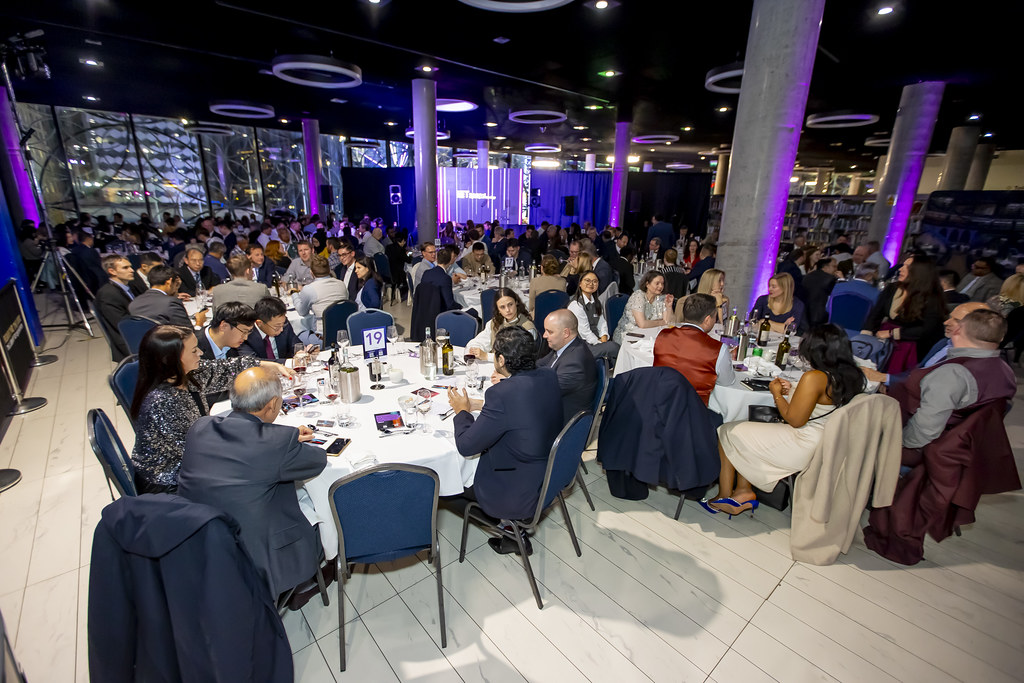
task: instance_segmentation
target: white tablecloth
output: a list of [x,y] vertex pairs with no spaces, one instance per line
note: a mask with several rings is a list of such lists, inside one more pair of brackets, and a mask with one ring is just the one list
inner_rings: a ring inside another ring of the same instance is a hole
[[[292,325],[294,331],[298,334],[306,330],[302,317],[298,315],[295,309],[291,298],[286,296],[280,298],[287,308],[287,319]],[[206,309],[206,319],[204,325],[208,325],[212,317],[212,308],[208,305],[204,305],[194,296],[192,300],[183,302],[186,312],[189,316],[193,316],[200,310]]]
[[[478,277],[468,279],[458,286],[453,288],[454,299],[465,308],[475,308],[484,319],[489,319],[491,311],[481,311],[481,292],[485,289],[499,287],[499,278],[491,276],[482,286]],[[518,293],[524,304],[528,304],[529,288],[529,279],[515,280],[510,278],[511,288]]]
[[[354,472],[356,467],[374,458],[380,463],[405,463],[428,467],[439,475],[441,496],[461,494],[466,486],[472,485],[479,457],[462,457],[455,446],[452,416],[443,421],[439,418],[449,407],[445,391],[439,390],[426,421],[433,431],[429,434],[418,432],[381,438],[375,424],[374,414],[399,410],[398,398],[421,388],[453,383],[458,378],[465,379],[466,368],[460,365],[454,376],[438,375],[433,382],[427,382],[419,372],[419,359],[408,355],[392,355],[387,362],[403,371],[404,379],[396,384],[389,381],[385,371],[384,390],[370,390],[369,372],[358,345],[350,348],[350,357],[359,362],[362,399],[350,407],[357,424],[349,428],[325,427],[327,431],[353,440],[338,457],[328,457],[326,469],[318,476],[305,482],[298,490],[300,506],[310,523],[318,526],[327,559],[337,556],[337,535],[331,512],[328,493],[331,485],[338,479]],[[295,409],[287,415],[282,415],[274,422],[288,425],[315,424],[317,420],[336,421],[336,407],[325,403],[316,403],[310,408],[320,413],[319,417],[300,417]],[[494,367],[489,363],[477,361],[477,367],[487,386]],[[211,411],[215,414],[231,410],[227,402],[216,405]],[[400,351],[405,351],[417,345],[399,342]],[[321,359],[329,358],[329,352],[322,352]],[[333,436],[323,435],[329,445]],[[457,349],[457,356],[461,358],[462,349]],[[480,398],[480,393],[470,395]]]

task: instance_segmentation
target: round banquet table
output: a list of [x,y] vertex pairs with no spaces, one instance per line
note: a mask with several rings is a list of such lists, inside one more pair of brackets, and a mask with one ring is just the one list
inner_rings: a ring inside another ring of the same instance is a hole
[[[381,390],[370,390],[369,371],[360,346],[349,348],[349,356],[359,369],[362,398],[349,406],[356,423],[348,428],[324,427],[326,431],[353,440],[340,455],[327,457],[327,466],[321,474],[297,486],[300,506],[310,523],[318,527],[327,559],[336,558],[338,542],[328,494],[330,486],[338,479],[375,463],[402,463],[425,466],[436,472],[439,478],[441,496],[457,495],[473,483],[479,456],[462,457],[455,446],[452,417],[442,420],[441,416],[450,408],[443,387],[465,380],[466,366],[459,365],[454,376],[439,375],[430,383],[420,373],[419,358],[406,354],[410,349],[416,352],[417,344],[400,341],[397,352],[390,346]],[[398,399],[419,389],[432,387],[438,392],[424,421],[433,430],[429,434],[419,431],[382,437],[375,424],[374,414],[399,410]],[[336,421],[337,406],[321,401],[309,406],[309,410],[319,412],[318,416],[301,416],[298,409],[278,416],[274,423],[294,426],[315,424],[319,420]],[[476,364],[485,388],[490,385],[491,363],[477,360]],[[399,383],[388,380],[389,367],[400,368],[405,376]],[[211,408],[212,415],[231,410],[226,401]],[[319,377],[325,374],[321,371],[306,373],[307,377]],[[471,398],[483,398],[482,392],[469,391]],[[329,445],[335,436],[317,433],[323,437]],[[328,360],[329,352],[320,353],[320,360]],[[456,348],[456,357],[462,359],[463,349]]]
[[[291,296],[286,295],[278,298],[286,305],[287,311],[287,319],[291,324],[297,335],[307,330],[305,326],[303,317],[299,316],[295,308]],[[190,316],[194,316],[199,310],[206,310],[206,320],[204,326],[208,324],[212,318],[212,307],[210,303],[210,298],[208,295],[206,301],[200,301],[197,296],[188,301],[183,302],[186,312]],[[275,296],[272,291],[270,296]],[[195,329],[201,329],[198,325]]]
[[[499,277],[491,276],[483,285],[478,277],[470,277],[459,285],[453,288],[454,299],[465,309],[473,308],[479,312],[482,318],[489,319],[491,311],[481,311],[481,292],[485,289],[499,287]],[[509,278],[510,287],[519,295],[524,304],[528,305],[529,287],[529,278]]]

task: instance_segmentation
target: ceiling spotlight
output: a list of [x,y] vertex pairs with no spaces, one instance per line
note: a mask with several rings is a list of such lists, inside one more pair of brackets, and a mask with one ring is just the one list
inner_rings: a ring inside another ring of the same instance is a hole
[[387,126],[392,127],[396,125],[397,125],[397,123],[393,121],[386,121],[385,124]]
[[664,143],[666,146],[670,146],[672,143],[671,141],[667,141]]
[[85,65],[98,68],[103,67],[103,62],[94,59],[88,58],[80,58],[79,62]]
[[588,126],[582,125],[581,125],[572,126],[574,130],[585,130],[589,127]]
[[590,148],[582,148],[582,151],[587,152],[591,151],[590,150]]
[[506,44],[511,41],[510,40],[509,38],[502,36],[498,36],[493,39],[493,42],[500,44]]
[[586,142],[588,142],[592,140],[592,138],[588,137],[583,137],[582,136],[581,141]]
[[348,102],[349,101],[344,99],[338,98],[331,98],[330,102],[338,104],[344,104]]
[[505,140],[508,138],[505,136],[495,136],[494,139],[497,140],[502,141],[500,140]]
[[981,118],[979,114],[971,114],[968,118],[969,121],[977,121]]
[[617,0],[589,0],[583,5],[595,10],[602,10],[614,8],[621,3]]
[[278,121],[282,124],[283,124],[287,125],[289,122],[289,120],[284,118],[282,118]]
[[450,112],[465,112],[472,111],[478,108],[477,104],[465,100],[450,98],[437,98],[435,107],[437,111]]
[[597,9],[605,9],[609,6],[607,0],[597,0],[593,6]]
[[612,70],[605,70],[598,72],[598,75],[604,77],[609,78],[617,76],[622,73]]
[[855,165],[851,165],[850,167],[851,169],[855,169],[858,167]]
[[894,9],[892,6],[883,6],[878,9],[877,12],[878,15],[887,15],[893,13]]
[[505,150],[511,149],[511,146],[505,145],[507,146],[503,146],[502,149],[507,149]]
[[495,122],[486,122],[484,125],[487,127],[496,127],[499,125]]
[[272,60],[272,71],[275,76],[290,83],[312,87],[330,89],[355,87],[362,84],[362,71],[358,66],[346,63],[329,56],[298,54],[300,55],[279,55]]
[[718,113],[725,113],[729,111],[730,111],[730,107],[725,106],[717,108]]
[[591,105],[586,105],[584,108],[588,110],[599,110],[604,109],[602,105],[593,104]]
[[989,138],[993,137],[993,133],[989,132],[988,132],[984,134],[983,137],[988,138]]
[[649,152],[654,152],[657,150],[654,148],[650,148]]
[[87,101],[92,102],[96,102],[100,101],[100,98],[90,95],[86,95],[82,97]]
[[791,184],[792,183],[799,182],[800,178],[796,176],[792,176],[790,179]]
[[188,124],[189,122],[190,121],[186,118],[182,118],[181,120],[180,118],[180,123],[184,124]]
[[416,68],[425,73],[431,73],[437,71],[437,67],[434,67],[430,65],[423,65]]
[[685,126],[687,127],[682,127],[681,130],[685,132],[691,132],[693,131],[693,127],[691,126]]

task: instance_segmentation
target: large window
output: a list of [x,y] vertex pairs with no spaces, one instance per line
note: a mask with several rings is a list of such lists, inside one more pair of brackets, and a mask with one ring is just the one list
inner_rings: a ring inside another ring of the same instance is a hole
[[391,167],[413,167],[413,146],[408,143],[392,141],[388,143],[391,156]]
[[67,220],[73,217],[77,209],[67,162],[54,121],[52,109],[47,106],[23,103],[18,103],[18,111],[23,127],[35,131],[28,141],[29,153],[34,173],[40,184],[50,221],[57,223]]
[[191,223],[199,216],[209,213],[206,190],[202,181],[203,177],[198,145],[195,137],[188,134],[184,126],[179,120],[133,115],[132,120],[143,166],[143,176],[150,201],[150,207],[156,220],[165,212],[182,217],[186,222]]
[[285,211],[295,214],[299,211],[307,211],[302,132],[261,128],[257,130],[265,201],[268,212]]
[[256,149],[255,128],[231,126],[232,135],[203,134],[198,136],[206,171],[206,188],[215,214],[222,215],[227,212],[237,216],[246,213],[265,214],[261,182],[261,174]]
[[386,141],[361,138],[352,138],[345,143],[351,156],[351,166],[366,168],[388,168],[388,153]]
[[333,210],[339,217],[344,214],[344,209],[342,187],[341,169],[344,164],[345,156],[344,137],[337,135],[322,135],[320,137],[321,146],[322,172],[326,182],[331,185],[334,197]]

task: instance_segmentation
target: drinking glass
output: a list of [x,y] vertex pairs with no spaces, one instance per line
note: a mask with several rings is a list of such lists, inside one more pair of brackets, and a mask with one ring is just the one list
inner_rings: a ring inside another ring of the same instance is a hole
[[427,416],[431,410],[432,404],[430,394],[430,390],[423,389],[418,392],[420,399],[415,406],[420,413],[419,426],[423,433],[428,434],[433,431],[427,424]]
[[[305,393],[313,397],[317,397],[322,400],[323,396],[321,395],[318,379],[311,376],[307,375],[306,380],[304,385]],[[312,408],[313,403],[309,403],[306,408],[300,411],[300,416],[307,418],[320,417],[320,412]]]
[[297,373],[301,374],[306,371],[307,363],[305,348],[304,344],[298,343],[294,345],[293,358],[293,370]]
[[399,398],[398,400],[400,411],[407,426],[415,430],[418,414],[416,407],[416,403],[420,400],[418,396],[411,395],[407,395]]
[[479,370],[474,362],[467,362],[466,377],[466,384],[469,389],[473,391],[477,390],[479,381]]
[[345,349],[350,346],[351,342],[348,332],[345,330],[339,330],[336,337],[336,341],[339,351],[343,351]]
[[398,355],[399,351],[397,345],[399,337],[398,329],[396,325],[388,325],[386,332],[389,343],[393,346],[395,355]]

